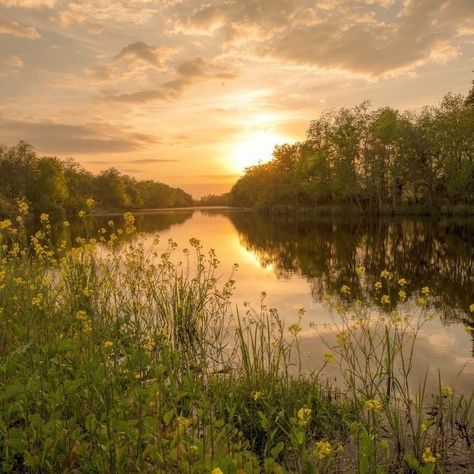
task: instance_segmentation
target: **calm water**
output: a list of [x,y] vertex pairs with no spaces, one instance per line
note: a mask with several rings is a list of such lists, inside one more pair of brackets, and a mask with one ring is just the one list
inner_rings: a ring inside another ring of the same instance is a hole
[[[418,295],[422,286],[428,286],[436,297],[434,307],[436,318],[424,327],[419,339],[416,358],[418,375],[420,379],[426,370],[436,377],[438,367],[447,383],[453,383],[460,369],[465,368],[456,385],[464,391],[474,388],[474,333],[466,331],[465,326],[474,326],[474,314],[469,314],[469,307],[474,301],[474,218],[445,218],[436,220],[419,218],[387,219],[371,219],[325,218],[311,219],[265,218],[250,212],[227,210],[179,210],[137,216],[137,228],[151,236],[159,234],[164,248],[170,237],[184,248],[192,237],[200,239],[205,248],[214,248],[221,263],[222,272],[227,274],[233,264],[238,262],[237,285],[234,300],[237,305],[249,300],[256,308],[260,303],[262,291],[266,293],[265,301],[268,306],[276,307],[288,325],[298,320],[298,310],[303,307],[306,311],[303,323],[303,350],[305,367],[318,368],[326,348],[321,342],[320,335],[325,334],[330,340],[332,317],[322,300],[323,294],[337,294],[342,284],[349,284],[355,294],[362,291],[355,269],[359,264],[366,268],[365,286],[372,289],[382,270],[387,269],[410,282],[408,295]],[[94,226],[101,226],[108,218],[95,218]],[[316,329],[310,327],[310,323],[317,324]]]

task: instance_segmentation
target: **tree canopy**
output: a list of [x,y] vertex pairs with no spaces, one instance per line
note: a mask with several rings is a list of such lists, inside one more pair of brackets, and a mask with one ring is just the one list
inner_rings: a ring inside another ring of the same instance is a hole
[[22,141],[11,147],[0,145],[0,214],[15,214],[18,199],[25,199],[35,212],[64,213],[72,213],[85,208],[87,199],[92,198],[96,201],[98,209],[109,210],[144,209],[164,207],[185,207],[193,204],[193,198],[181,189],[171,187],[161,182],[150,180],[137,180],[112,168],[103,171],[97,175],[92,174],[72,159],[63,161],[54,157],[38,156],[30,145]]
[[474,205],[474,106],[461,95],[447,94],[437,107],[426,107],[416,113],[385,107],[373,110],[368,101],[354,107],[328,111],[310,123],[305,140],[296,144],[275,146],[272,161],[248,168],[231,190],[230,201],[232,205],[271,209],[314,208],[325,205],[351,205],[363,210],[395,213],[403,209],[416,207],[432,211],[443,206]]

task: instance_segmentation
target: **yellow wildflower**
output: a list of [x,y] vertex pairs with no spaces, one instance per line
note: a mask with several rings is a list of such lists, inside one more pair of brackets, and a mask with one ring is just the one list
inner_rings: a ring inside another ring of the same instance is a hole
[[211,474],[223,474],[223,471],[218,467],[214,468],[211,472]]
[[382,287],[382,283],[379,281],[377,281],[374,286],[376,290],[380,290]]
[[450,396],[453,394],[453,389],[449,385],[445,385],[441,387],[441,392],[443,395]]
[[298,420],[301,425],[306,425],[309,420],[310,416],[311,418],[312,410],[308,408],[303,407],[298,410],[297,416]]
[[334,361],[334,354],[330,352],[327,352],[324,354],[325,360],[328,363],[330,363]]
[[89,209],[94,207],[95,203],[94,199],[92,198],[88,198],[86,201],[86,205]]
[[407,284],[407,280],[403,278],[399,279],[398,282],[399,286],[403,286],[402,287],[406,285]]
[[44,223],[49,221],[49,215],[45,213],[42,213],[40,216],[40,221]]
[[430,290],[429,287],[424,287],[421,289],[421,293],[425,296],[428,296],[430,294]]
[[430,447],[426,447],[422,455],[422,459],[425,464],[432,464],[436,462],[436,457],[434,456]]
[[402,290],[400,290],[398,294],[400,299],[403,301],[406,299],[406,292]]
[[364,406],[368,409],[370,410],[379,411],[382,407],[381,401],[373,399],[369,399],[364,402]]
[[356,273],[361,276],[365,274],[365,268],[361,266],[357,266],[359,267],[356,267]]
[[0,221],[0,230],[2,230],[10,228],[12,225],[12,221],[10,219],[6,219],[2,221]]
[[389,295],[383,295],[381,298],[381,303],[384,304],[390,304],[390,299]]
[[107,340],[109,341],[105,341],[103,347],[104,345],[104,349],[108,349],[112,348],[114,344],[112,343],[114,342]]
[[294,325],[289,326],[288,330],[295,336],[302,330],[301,326],[297,324],[292,324]]
[[390,278],[390,274],[388,270],[383,270],[380,275],[380,277],[384,279],[388,279]]
[[258,391],[254,392],[252,397],[254,401],[258,401],[263,398],[263,393],[261,391]]
[[426,423],[422,423],[420,427],[421,431],[427,431],[429,427],[430,426]]
[[474,303],[470,305],[469,309],[471,313],[474,313]]
[[425,298],[421,297],[419,298],[418,299],[418,304],[421,306],[425,306],[427,303]]
[[346,285],[342,285],[340,289],[341,294],[349,295],[351,292],[350,288]]
[[68,221],[64,221],[63,224],[64,227],[67,228],[71,225],[70,224]]
[[330,443],[326,441],[320,441],[316,442],[311,454],[315,459],[322,460],[328,457],[332,452],[332,448]]
[[80,210],[78,213],[79,218],[83,218],[86,214],[87,213],[83,210]]

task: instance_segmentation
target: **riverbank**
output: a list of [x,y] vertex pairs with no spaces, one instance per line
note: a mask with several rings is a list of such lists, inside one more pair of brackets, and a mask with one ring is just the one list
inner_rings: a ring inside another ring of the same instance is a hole
[[[435,301],[427,287],[406,301],[410,291],[404,279],[384,272],[376,295],[383,305],[376,316],[366,313],[365,297],[344,284],[337,295],[325,299],[335,316],[335,344],[330,344],[313,373],[301,368],[301,324],[295,323],[287,327],[277,311],[266,307],[233,309],[234,273],[224,280],[214,251],[206,252],[195,238],[182,253],[172,242],[167,252],[159,254],[138,238],[123,242],[120,235],[132,236],[136,233],[134,217],[127,213],[123,220],[98,233],[111,252],[96,252],[100,239],[76,238],[73,243],[51,247],[48,216],[42,218],[43,230],[33,238],[32,248],[24,238],[21,215],[17,224],[2,222],[0,237],[0,321],[4,329],[0,335],[0,402],[3,408],[0,429],[0,460],[3,471],[55,472],[69,470],[104,472],[192,472],[196,473],[277,472],[373,472],[376,466],[390,472],[396,470],[432,472],[441,467],[449,473],[471,453],[467,447],[472,438],[472,399],[440,381],[433,393],[408,381],[419,327],[429,323],[430,306]],[[339,367],[343,384],[336,388],[324,375],[328,367]],[[358,277],[364,279],[364,268],[357,268]]]

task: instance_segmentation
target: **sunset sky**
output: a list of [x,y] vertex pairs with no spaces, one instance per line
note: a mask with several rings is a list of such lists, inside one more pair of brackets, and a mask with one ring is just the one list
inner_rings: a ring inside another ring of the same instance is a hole
[[274,144],[303,140],[308,123],[326,108],[354,105],[368,98],[374,104],[416,109],[426,104],[435,104],[446,91],[467,93],[474,75],[474,0],[229,0],[225,1],[165,0],[157,1],[139,0],[0,0],[0,143],[12,145],[22,139],[31,143],[39,153],[74,158],[93,173],[112,166],[139,179],[153,178],[188,191],[195,197],[227,191],[245,166],[270,157]]

